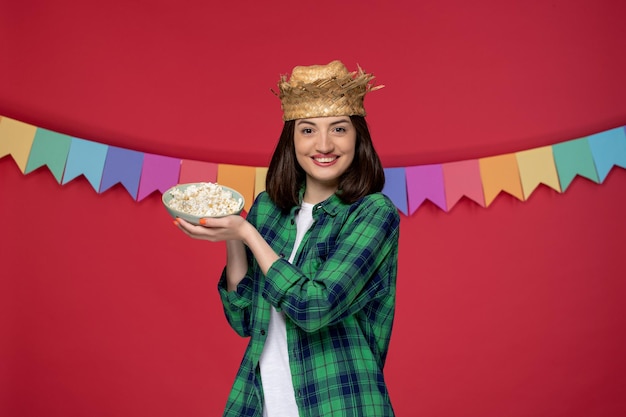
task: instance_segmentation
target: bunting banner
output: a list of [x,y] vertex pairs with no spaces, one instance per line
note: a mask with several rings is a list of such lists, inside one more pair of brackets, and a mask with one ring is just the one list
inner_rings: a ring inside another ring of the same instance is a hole
[[[408,216],[413,215],[427,200],[447,213],[464,197],[485,208],[504,192],[524,202],[542,184],[560,193],[564,193],[577,175],[599,184],[603,183],[614,166],[626,169],[626,127],[623,126],[552,145],[507,154],[486,156],[482,158],[438,164],[384,168],[386,180],[383,191],[393,202],[399,211]],[[258,167],[224,164],[174,158],[169,156],[144,153],[77,138],[28,124],[8,117],[0,116],[0,158],[11,156],[23,174],[28,174],[42,167],[47,167],[59,184],[63,185],[81,176],[85,177],[97,193],[102,193],[120,183],[134,200],[140,201],[155,192],[162,193],[176,184],[192,182],[214,182],[236,189],[244,196],[246,203],[244,210],[248,211],[256,196],[265,189],[266,167]]]

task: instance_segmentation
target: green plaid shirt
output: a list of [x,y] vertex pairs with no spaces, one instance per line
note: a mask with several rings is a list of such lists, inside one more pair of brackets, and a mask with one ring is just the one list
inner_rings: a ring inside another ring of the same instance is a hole
[[266,193],[260,193],[246,217],[281,258],[273,264],[265,277],[248,249],[249,270],[235,291],[227,292],[223,273],[218,287],[228,322],[237,333],[250,339],[225,409],[224,416],[262,416],[263,392],[258,365],[270,319],[270,305],[285,313],[288,346],[293,384],[300,417],[341,416],[368,416],[385,417],[394,415],[383,374],[394,318],[400,214],[392,202],[382,193],[369,195],[350,205],[342,203],[335,194],[313,208],[314,223],[305,235],[292,264],[284,257],[291,253],[296,235],[296,206],[289,212],[281,212],[271,201]]

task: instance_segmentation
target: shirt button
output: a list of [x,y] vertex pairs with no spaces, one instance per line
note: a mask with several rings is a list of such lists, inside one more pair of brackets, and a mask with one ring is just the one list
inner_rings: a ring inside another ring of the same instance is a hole
[[263,328],[260,332],[260,333],[263,337],[266,333],[264,329]]
[[294,225],[295,224],[295,220],[293,219],[291,219],[291,224]]

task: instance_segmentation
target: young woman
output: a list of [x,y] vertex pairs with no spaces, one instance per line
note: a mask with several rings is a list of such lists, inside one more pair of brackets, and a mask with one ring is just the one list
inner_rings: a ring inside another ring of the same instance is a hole
[[199,227],[177,219],[177,226],[191,237],[212,241],[226,241],[227,259],[218,287],[227,320],[236,332],[250,340],[227,403],[224,416],[310,417],[329,416],[394,416],[383,373],[394,318],[399,229],[399,215],[394,205],[381,191],[384,185],[384,171],[373,145],[364,116],[363,97],[376,88],[371,86],[372,75],[360,70],[350,73],[339,60],[326,65],[295,67],[289,80],[283,76],[279,83],[279,94],[284,114],[284,127],[268,169],[265,192],[259,194],[245,219],[240,216],[203,219]]

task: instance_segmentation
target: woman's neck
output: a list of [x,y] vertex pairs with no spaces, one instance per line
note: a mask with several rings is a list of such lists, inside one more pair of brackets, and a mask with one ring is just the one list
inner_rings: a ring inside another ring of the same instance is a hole
[[309,184],[307,184],[303,198],[303,201],[312,204],[316,204],[326,200],[337,191],[337,187],[328,187],[312,186]]

